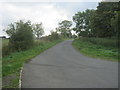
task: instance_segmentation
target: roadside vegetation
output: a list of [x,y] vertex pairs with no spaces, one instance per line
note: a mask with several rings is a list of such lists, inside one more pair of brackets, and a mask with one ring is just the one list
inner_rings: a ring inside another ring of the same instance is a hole
[[95,58],[99,58],[100,59],[114,61],[118,61],[118,48],[114,39],[111,40],[107,39],[109,40],[102,38],[95,38],[97,39],[93,38],[82,38],[74,40],[72,44],[73,44],[73,46],[85,55],[88,56]]
[[120,45],[119,37],[120,33],[120,27],[119,22],[120,24],[120,19],[118,19],[120,15],[119,6],[117,2],[100,2],[98,5],[96,10],[92,10],[88,9],[85,11],[81,12],[77,12],[73,17],[73,21],[75,22],[76,26],[73,28],[74,30],[77,34],[78,39],[74,40],[73,45],[75,47],[79,50],[86,55],[94,57],[101,58],[114,61],[118,61],[119,57],[119,55],[118,55],[120,51],[119,47]]

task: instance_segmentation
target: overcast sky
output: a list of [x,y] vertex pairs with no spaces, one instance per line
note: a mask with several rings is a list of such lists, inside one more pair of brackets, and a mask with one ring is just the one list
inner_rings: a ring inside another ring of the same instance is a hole
[[49,2],[11,2],[7,3],[9,2],[0,3],[0,14],[1,16],[0,21],[2,21],[0,25],[0,36],[6,35],[6,33],[2,31],[2,29],[7,27],[8,25],[9,24],[15,22],[19,20],[31,20],[32,23],[37,23],[41,22],[43,23],[44,31],[45,29],[45,34],[47,35],[49,34],[51,30],[55,30],[56,26],[57,28],[58,22],[59,22],[63,20],[72,20],[72,16],[77,12],[79,11],[83,11],[87,9],[96,9],[97,5],[98,5],[98,1],[96,2],[51,2],[53,3]]

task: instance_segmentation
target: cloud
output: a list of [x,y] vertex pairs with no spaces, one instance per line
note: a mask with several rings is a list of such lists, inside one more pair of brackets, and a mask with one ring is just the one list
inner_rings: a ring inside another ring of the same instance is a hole
[[[1,21],[2,21],[0,25],[2,28],[6,28],[8,25],[9,24],[17,21],[22,19],[23,20],[29,20],[34,23],[38,23],[41,22],[43,23],[44,31],[45,29],[45,34],[47,35],[51,32],[49,31],[54,29],[58,26],[58,22],[59,22],[63,20],[72,20],[72,17],[76,12],[86,10],[84,9],[91,8],[96,8],[97,4],[97,2],[88,2],[90,3],[86,2],[87,3],[79,2],[80,3],[74,2],[75,3],[71,2],[56,2],[52,3],[48,2],[8,2],[10,3],[6,2],[7,3],[3,2],[5,3],[0,3],[0,13],[2,14],[0,14],[2,18],[2,20],[0,20]],[[2,32],[3,35],[3,32],[1,28],[0,31],[0,36]]]
[[37,23],[42,22],[43,24],[43,26],[45,30],[45,34],[48,35],[50,32],[50,30],[54,29],[57,25],[59,21],[61,21],[65,19],[69,19],[68,16],[69,16],[69,12],[68,12],[65,10],[60,9],[58,10],[55,6],[54,4],[42,3],[38,3],[40,4],[34,3],[33,5],[30,3],[5,3],[1,5],[0,6],[0,11],[2,14],[2,24],[1,26],[5,27],[9,24],[21,19],[24,20],[29,20],[33,22],[33,23]]

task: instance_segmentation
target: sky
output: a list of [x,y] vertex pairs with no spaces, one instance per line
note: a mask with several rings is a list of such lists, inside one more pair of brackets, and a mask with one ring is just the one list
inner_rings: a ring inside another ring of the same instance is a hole
[[8,1],[0,3],[0,17],[1,15],[0,22],[1,20],[0,27],[0,36],[8,35],[2,30],[7,28],[9,24],[17,21],[22,20],[26,21],[29,20],[33,23],[38,23],[42,22],[43,23],[43,27],[45,32],[45,35],[49,35],[51,30],[55,30],[55,28],[59,25],[57,24],[63,20],[68,20],[72,21],[72,17],[75,16],[73,15],[79,11],[83,11],[87,9],[96,9],[97,5],[98,5],[98,1],[94,2],[36,2],[6,2]]

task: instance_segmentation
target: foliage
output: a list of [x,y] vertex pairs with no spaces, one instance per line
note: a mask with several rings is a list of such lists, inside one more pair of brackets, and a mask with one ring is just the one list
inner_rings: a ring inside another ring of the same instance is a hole
[[7,29],[8,30],[4,30],[10,37],[15,33],[17,32],[17,29],[16,29],[14,24],[12,22],[11,25],[10,23]]
[[8,28],[6,32],[8,32],[12,31],[13,32],[9,35],[11,35],[9,43],[9,47],[13,49],[14,50],[18,51],[25,50],[29,48],[33,45],[33,39],[32,26],[30,21],[24,22],[21,20],[20,21],[13,24],[12,23],[12,27],[15,27],[13,28],[9,27],[9,30]]
[[70,27],[72,26],[72,22],[67,20],[63,20],[65,21],[60,22],[58,28],[55,29],[59,32],[60,32],[63,37],[71,37],[72,33],[71,35],[71,31]]
[[73,16],[73,20],[76,24],[76,28],[73,30],[76,31],[77,34],[78,32],[79,36],[89,36],[91,28],[90,26],[91,22],[91,17],[95,11],[96,10],[91,10],[87,9],[87,10],[82,12],[78,12]]
[[42,23],[38,24],[34,24],[33,27],[33,32],[35,36],[39,39],[40,39],[40,37],[44,34],[44,30],[42,26]]
[[[116,2],[103,2],[99,3],[99,4],[95,13],[93,17],[92,18],[92,22],[91,20],[92,24],[91,22],[93,36],[98,37],[109,37],[116,36],[117,33],[113,25],[112,24],[114,20],[115,18],[116,20],[115,15],[116,17],[116,12],[118,12],[118,3]],[[117,21],[116,23],[118,23]]]
[[98,5],[96,10],[91,10],[87,9],[86,11],[82,12],[78,12],[73,16],[73,20],[76,24],[76,26],[74,30],[80,35],[78,36],[91,37],[113,37],[118,36],[118,31],[119,33],[118,27],[119,26],[117,26],[120,22],[118,18],[120,17],[119,12],[120,14],[119,8],[120,10],[119,3],[117,2],[100,2],[99,5]]
[[111,20],[111,25],[113,28],[115,32],[117,37],[118,37],[119,34],[120,36],[120,29],[119,31],[120,27],[120,24],[119,26],[120,20],[120,11],[115,11],[115,15]]

